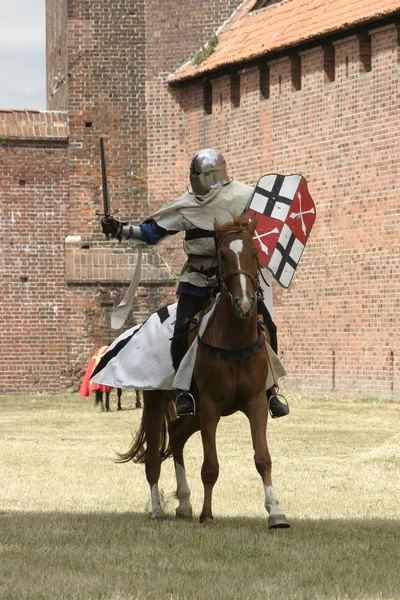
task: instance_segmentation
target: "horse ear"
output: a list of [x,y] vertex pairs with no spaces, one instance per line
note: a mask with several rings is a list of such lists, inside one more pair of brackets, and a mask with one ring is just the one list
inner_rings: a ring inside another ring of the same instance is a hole
[[257,224],[257,215],[255,212],[253,216],[250,220],[249,223],[249,229],[252,235],[253,234],[254,234]]

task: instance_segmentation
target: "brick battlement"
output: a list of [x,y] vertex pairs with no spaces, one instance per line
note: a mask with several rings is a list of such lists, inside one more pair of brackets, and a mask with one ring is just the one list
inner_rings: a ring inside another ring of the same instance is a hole
[[0,109],[0,138],[13,139],[36,140],[44,139],[49,140],[56,140],[67,139],[69,135],[68,116],[67,112],[55,111],[15,110]]

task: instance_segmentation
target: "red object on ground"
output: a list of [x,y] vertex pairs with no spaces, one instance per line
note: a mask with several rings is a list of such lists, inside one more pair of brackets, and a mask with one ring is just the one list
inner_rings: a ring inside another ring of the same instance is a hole
[[84,376],[79,390],[79,394],[84,397],[91,397],[93,392],[97,391],[106,392],[110,392],[114,389],[112,387],[96,383],[90,380],[90,378],[95,368],[100,360],[107,350],[109,346],[103,346],[95,351],[95,352],[91,358]]

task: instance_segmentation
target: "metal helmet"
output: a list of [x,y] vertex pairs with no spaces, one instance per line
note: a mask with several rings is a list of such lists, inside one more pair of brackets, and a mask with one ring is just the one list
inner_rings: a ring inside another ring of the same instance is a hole
[[195,153],[192,159],[190,169],[190,181],[193,192],[197,195],[203,195],[208,193],[211,189],[224,186],[232,180],[228,177],[226,163],[224,158],[220,151],[208,148]]

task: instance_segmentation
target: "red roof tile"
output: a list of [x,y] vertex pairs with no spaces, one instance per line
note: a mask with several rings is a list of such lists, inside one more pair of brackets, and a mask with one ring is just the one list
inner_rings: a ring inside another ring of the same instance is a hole
[[196,77],[220,68],[253,59],[268,53],[275,52],[321,36],[341,31],[365,22],[371,22],[400,10],[400,0],[285,0],[254,12],[250,12],[256,0],[247,0],[234,15],[221,29],[218,35],[218,43],[213,53],[201,65],[195,65],[190,61],[186,63],[167,79],[169,83],[177,82]]

